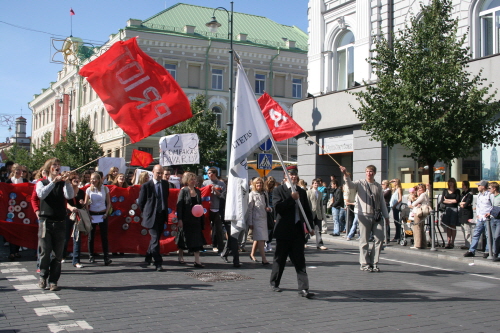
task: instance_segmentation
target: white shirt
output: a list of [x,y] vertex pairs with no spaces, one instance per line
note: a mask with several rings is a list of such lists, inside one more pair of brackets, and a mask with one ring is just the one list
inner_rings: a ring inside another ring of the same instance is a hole
[[[45,186],[42,181],[37,182],[36,185],[36,193],[40,200],[42,200],[46,198],[52,190],[54,187],[56,183],[53,182],[51,177],[48,177],[49,182],[50,183]],[[65,182],[65,184],[63,188],[64,197],[69,200],[73,198],[74,196],[74,191],[72,186],[69,182]]]

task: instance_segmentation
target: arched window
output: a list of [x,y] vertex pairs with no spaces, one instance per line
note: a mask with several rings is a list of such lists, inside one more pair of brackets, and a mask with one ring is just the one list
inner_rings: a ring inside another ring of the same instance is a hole
[[347,31],[342,35],[340,37],[339,43],[337,44],[336,53],[337,84],[337,90],[341,90],[346,89],[351,87],[354,81],[354,47],[355,37],[351,31]]
[[94,116],[93,129],[95,134],[97,134],[97,133],[98,127],[97,129],[98,121],[98,116],[96,111],[94,114]]
[[482,5],[479,12],[480,26],[480,38],[481,56],[487,56],[500,52],[500,0],[486,0]]
[[110,115],[109,114],[108,112],[108,130],[112,130],[113,126],[113,121]]
[[216,115],[216,125],[220,130],[222,127],[222,111],[220,107],[219,106],[215,106],[212,108],[212,112]]
[[105,111],[103,108],[101,111],[101,132],[104,132],[106,130],[105,125]]

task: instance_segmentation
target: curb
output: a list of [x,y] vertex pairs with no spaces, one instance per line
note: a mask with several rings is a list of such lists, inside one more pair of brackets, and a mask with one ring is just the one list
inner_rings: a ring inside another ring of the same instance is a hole
[[[384,246],[381,253],[388,252],[401,253],[406,254],[417,255],[424,257],[439,259],[458,262],[470,265],[500,269],[500,263],[493,262],[492,260],[480,258],[467,258],[447,253],[438,249],[438,250],[432,252],[428,249],[422,250],[412,250],[408,248],[404,247],[389,245],[391,246]],[[333,236],[322,234],[322,240],[332,244],[340,244],[349,246],[358,249],[358,241],[348,241],[338,236],[335,237]]]

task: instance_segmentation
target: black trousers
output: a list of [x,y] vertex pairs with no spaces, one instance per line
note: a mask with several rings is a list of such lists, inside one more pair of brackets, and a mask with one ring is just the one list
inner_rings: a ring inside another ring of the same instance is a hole
[[231,229],[231,224],[225,224],[227,223],[223,224],[225,225],[228,235],[228,240],[221,254],[221,257],[227,257],[230,253],[233,257],[233,263],[234,265],[238,265],[240,263],[239,256],[238,246],[239,242],[238,241],[238,237],[242,231],[239,233],[232,234]]
[[304,252],[304,243],[303,239],[299,238],[298,239],[290,240],[276,239],[276,245],[274,258],[270,280],[270,285],[278,287],[280,284],[288,255],[289,256],[295,268],[297,274],[298,288],[300,290],[309,290],[309,285],[308,276],[306,270],[306,266]]
[[211,221],[212,225],[212,243],[214,247],[217,247],[219,255],[223,250],[224,248],[224,236],[222,226],[223,226],[223,222],[219,211],[217,212],[209,211],[209,217]]
[[101,241],[103,253],[103,256],[106,260],[109,256],[108,243],[108,220],[107,218],[102,221],[104,222],[96,223],[92,223],[92,229],[88,237],[88,244],[89,256],[93,256],[94,252],[94,247],[95,235],[97,227],[99,227],[100,231]]
[[166,220],[167,216],[166,215],[166,211],[163,211],[157,214],[156,213],[155,222],[153,228],[149,229],[149,233],[151,237],[145,260],[150,262],[153,258],[155,266],[161,266],[163,261],[160,251],[160,239],[164,229],[164,224]]
[[[39,236],[40,258],[40,276],[45,279],[48,279],[49,283],[57,283],[61,274],[61,264],[63,252],[64,241],[66,225],[64,221],[58,222],[50,222],[49,220],[41,219],[39,226]],[[42,231],[45,227],[45,232]],[[51,255],[53,251],[54,256]]]

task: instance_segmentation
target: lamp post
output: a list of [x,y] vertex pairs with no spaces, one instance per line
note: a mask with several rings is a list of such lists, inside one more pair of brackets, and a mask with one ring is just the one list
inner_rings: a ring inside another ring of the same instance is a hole
[[230,161],[232,138],[233,116],[233,83],[234,79],[233,60],[233,1],[230,1],[231,7],[230,12],[223,7],[218,7],[214,9],[212,19],[210,22],[206,23],[206,26],[210,28],[211,32],[217,32],[217,29],[222,25],[216,20],[215,13],[216,10],[223,10],[227,13],[228,17],[228,23],[229,27],[228,38],[230,41],[230,72],[229,95],[229,119],[227,125],[227,159],[226,172],[229,173],[230,167]]

